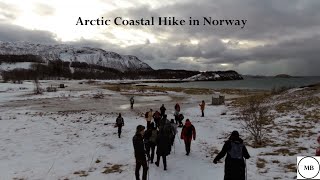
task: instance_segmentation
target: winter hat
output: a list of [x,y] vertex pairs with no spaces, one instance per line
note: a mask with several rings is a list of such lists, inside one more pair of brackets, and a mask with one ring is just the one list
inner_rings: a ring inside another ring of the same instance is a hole
[[170,119],[172,120],[169,122],[174,123],[174,119]]
[[190,122],[190,120],[188,119],[186,119],[186,122]]
[[237,131],[233,131],[231,134],[231,136],[238,138],[239,138],[239,132]]
[[145,129],[145,126],[141,125],[138,125],[136,129],[137,134],[138,133]]

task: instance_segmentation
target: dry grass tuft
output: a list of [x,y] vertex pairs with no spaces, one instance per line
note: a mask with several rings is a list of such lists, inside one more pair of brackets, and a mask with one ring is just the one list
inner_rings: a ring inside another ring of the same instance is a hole
[[256,166],[261,169],[264,168],[265,168],[267,161],[265,159],[259,158],[258,158],[256,162]]
[[123,170],[120,168],[124,166],[125,165],[115,164],[111,166],[107,166],[103,167],[106,169],[101,173],[107,174],[114,173],[119,172],[117,173],[122,173]]
[[74,175],[79,175],[81,177],[85,177],[89,175],[86,171],[78,171],[74,172]]
[[296,164],[286,164],[285,166],[284,164],[285,172],[297,172]]

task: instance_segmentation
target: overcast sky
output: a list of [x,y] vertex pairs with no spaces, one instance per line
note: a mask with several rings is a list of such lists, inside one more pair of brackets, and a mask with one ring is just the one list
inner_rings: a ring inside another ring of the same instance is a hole
[[[0,41],[27,41],[41,43],[61,43],[97,47],[123,54],[135,55],[155,69],[163,68],[197,70],[235,70],[242,74],[263,75],[273,75],[285,73],[292,75],[320,75],[320,0],[196,0],[172,0],[165,2],[158,0],[92,0],[88,1],[54,0],[47,1],[33,0],[0,0]],[[76,26],[77,18],[92,19],[104,17],[104,19],[112,19],[118,16],[133,19],[137,19],[164,16],[173,16],[181,19],[209,17],[216,19],[246,19],[247,23],[243,29],[233,26],[218,27],[214,26],[117,26]]]

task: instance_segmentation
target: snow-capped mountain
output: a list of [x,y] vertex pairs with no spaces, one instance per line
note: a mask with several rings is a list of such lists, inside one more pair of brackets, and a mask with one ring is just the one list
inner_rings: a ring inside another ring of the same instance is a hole
[[152,70],[152,68],[147,64],[138,59],[137,57],[129,55],[121,55],[114,52],[105,51],[105,50],[97,48],[85,47],[77,47],[69,45],[62,44],[52,45],[41,44],[37,44],[26,42],[17,42],[13,43],[9,42],[0,42],[0,55],[34,55],[38,56],[45,62],[59,60],[66,62],[78,62],[101,66],[118,70],[122,72],[130,71],[145,70]]

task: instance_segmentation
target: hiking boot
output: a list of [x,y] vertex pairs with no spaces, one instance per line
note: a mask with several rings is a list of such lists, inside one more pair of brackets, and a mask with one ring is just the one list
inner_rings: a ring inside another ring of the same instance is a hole
[[187,156],[189,156],[189,153],[186,153]]
[[164,170],[165,171],[168,169],[165,167]]
[[155,162],[155,164],[158,168],[159,166],[159,162]]

